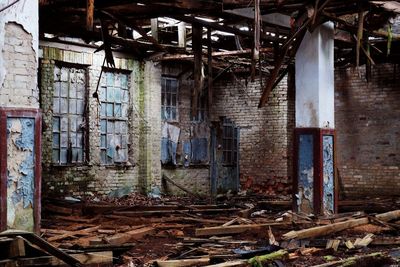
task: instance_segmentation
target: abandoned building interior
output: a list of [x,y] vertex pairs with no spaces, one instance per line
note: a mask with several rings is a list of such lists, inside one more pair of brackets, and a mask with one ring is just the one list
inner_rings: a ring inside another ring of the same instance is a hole
[[400,1],[355,0],[8,0],[1,0],[0,5],[0,229],[0,266],[369,266],[400,266],[400,88]]

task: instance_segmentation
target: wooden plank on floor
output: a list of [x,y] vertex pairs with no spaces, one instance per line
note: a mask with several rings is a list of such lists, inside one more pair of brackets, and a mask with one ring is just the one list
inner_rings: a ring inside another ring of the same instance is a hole
[[104,240],[108,243],[112,245],[119,245],[130,242],[142,238],[147,235],[149,235],[155,232],[155,228],[151,227],[144,227],[142,228],[133,230],[128,232],[116,234],[110,237],[105,237]]
[[203,266],[209,264],[210,260],[209,258],[200,258],[196,259],[192,259],[172,260],[162,260],[156,261],[158,267],[177,267],[196,266]]

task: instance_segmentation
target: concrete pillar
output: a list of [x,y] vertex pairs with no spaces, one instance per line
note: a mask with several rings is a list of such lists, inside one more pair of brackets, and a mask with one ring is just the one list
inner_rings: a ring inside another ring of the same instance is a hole
[[296,120],[295,143],[295,158],[294,205],[297,210],[307,213],[321,214],[335,212],[337,200],[334,166],[334,43],[334,23],[328,22],[315,29],[312,33],[307,32],[296,55]]

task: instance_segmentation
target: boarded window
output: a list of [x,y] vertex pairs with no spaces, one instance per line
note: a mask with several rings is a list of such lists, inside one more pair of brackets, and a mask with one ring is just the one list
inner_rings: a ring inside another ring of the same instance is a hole
[[222,137],[223,143],[222,147],[223,151],[223,163],[228,165],[232,165],[237,163],[238,151],[238,128],[236,127],[235,126],[233,122],[228,119],[224,118],[223,125],[223,139]]
[[54,71],[53,113],[53,135],[52,158],[53,163],[59,164],[82,163],[84,160],[84,131],[85,119],[84,115],[85,99],[86,77],[85,69],[70,67],[61,67],[55,66]]
[[113,72],[105,72],[101,82],[100,93],[100,100],[101,104],[100,115],[100,139],[101,161],[102,164],[112,164],[126,162],[128,158],[128,117],[129,95],[128,85],[129,79],[128,74]]
[[172,121],[176,121],[178,117],[178,83],[177,79],[173,78],[166,77],[162,77],[161,83],[162,87],[161,102],[162,105],[161,110],[161,116],[162,120]]

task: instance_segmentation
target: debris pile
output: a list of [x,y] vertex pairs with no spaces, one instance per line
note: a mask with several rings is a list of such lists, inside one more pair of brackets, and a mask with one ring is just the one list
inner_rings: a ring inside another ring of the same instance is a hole
[[[50,205],[45,204],[46,213],[42,225],[42,237],[59,249],[70,251],[80,251],[86,253],[112,251],[115,266],[359,266],[383,266],[393,264],[400,258],[400,250],[392,249],[400,245],[400,238],[397,237],[400,226],[400,209],[371,215],[361,211],[341,213],[327,216],[312,216],[286,211],[279,212],[274,209],[283,201],[240,197],[223,204],[198,204],[186,198],[160,199],[155,204],[143,199],[134,202],[135,196],[131,196],[115,202],[81,202],[51,201]],[[268,206],[275,207],[270,209],[264,209]]]

